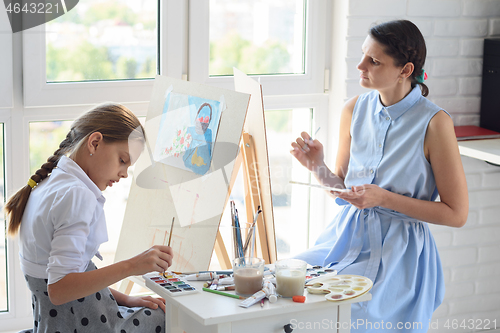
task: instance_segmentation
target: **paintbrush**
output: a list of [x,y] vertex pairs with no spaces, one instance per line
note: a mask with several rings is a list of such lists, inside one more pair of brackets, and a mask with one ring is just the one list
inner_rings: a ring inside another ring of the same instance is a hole
[[175,217],[173,217],[170,231],[169,238],[167,246],[170,246],[172,237],[172,233],[175,219]]
[[[175,219],[175,217],[173,217],[170,231],[168,242],[167,246],[171,247],[170,246],[172,237],[172,233]],[[167,278],[166,277],[165,274],[165,270],[163,273],[163,277]]]

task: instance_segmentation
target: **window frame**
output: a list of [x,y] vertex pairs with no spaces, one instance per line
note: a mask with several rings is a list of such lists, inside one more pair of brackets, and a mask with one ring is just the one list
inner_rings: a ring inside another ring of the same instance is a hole
[[9,20],[6,11],[0,11],[0,31],[8,33],[0,33],[0,45],[3,45],[0,49],[0,63],[8,65],[0,67],[0,87],[2,87],[0,94],[0,108],[13,108],[13,75],[12,42],[13,40]]
[[[287,109],[308,108],[313,108],[313,120],[312,125],[314,129],[324,126],[329,123],[329,116],[328,111],[329,103],[329,99],[328,95],[322,94],[312,94],[310,95],[263,96],[265,110]],[[324,191],[310,190],[309,221],[308,236],[307,242],[309,246],[313,245],[320,233],[327,224],[326,217],[326,204],[327,196],[325,196]],[[322,142],[323,146],[325,152],[331,150],[328,139],[328,127],[318,132],[315,138]],[[321,223],[313,223],[313,221],[324,221]],[[283,147],[283,149],[289,149],[289,147]],[[311,182],[316,182],[312,178]]]
[[[46,26],[44,24],[39,26],[23,31],[23,75],[24,107],[33,107],[83,104],[88,105],[100,103],[106,101],[115,101],[121,103],[148,102],[150,98],[155,79],[142,79],[124,80],[46,83],[46,43],[45,38]],[[171,1],[158,1],[158,15],[159,23],[157,57],[160,74],[178,78],[182,78],[182,60],[185,52],[167,52],[167,49],[173,49],[184,50],[185,33],[182,28],[181,33],[174,34],[182,24],[187,6],[187,0]]]
[[[326,27],[327,3],[323,0],[305,0],[306,4],[305,50],[305,74],[257,75],[250,75],[262,84],[263,92],[268,95],[309,94],[324,93],[325,56],[328,32],[321,28]],[[189,80],[228,89],[234,89],[233,76],[215,77],[209,77],[209,56],[210,52],[209,45],[209,0],[191,0],[189,8]]]

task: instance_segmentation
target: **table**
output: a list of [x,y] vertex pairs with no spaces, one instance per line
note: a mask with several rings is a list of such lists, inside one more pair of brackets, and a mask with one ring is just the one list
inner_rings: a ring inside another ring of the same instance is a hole
[[481,140],[475,140],[459,141],[458,143],[460,154],[466,156],[487,161],[494,164],[500,165],[500,139],[485,139]]
[[200,292],[196,294],[166,298],[166,333],[253,333],[260,332],[265,333],[284,332],[283,327],[287,324],[291,324],[294,332],[329,332],[346,333],[350,332],[351,304],[371,300],[371,294],[367,293],[354,299],[337,302],[330,302],[325,300],[324,295],[313,295],[305,291],[306,303],[295,303],[291,299],[281,298],[275,303],[271,304],[266,300],[264,307],[257,304],[247,308],[238,307],[240,300],[202,291],[203,282],[190,281]]

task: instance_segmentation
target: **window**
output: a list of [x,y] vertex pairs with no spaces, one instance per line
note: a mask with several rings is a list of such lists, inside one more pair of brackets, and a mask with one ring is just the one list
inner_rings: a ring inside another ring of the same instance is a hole
[[7,275],[7,250],[6,227],[6,222],[4,217],[3,210],[5,199],[5,189],[4,166],[4,125],[0,123],[0,201],[1,215],[0,246],[0,311],[8,311],[8,291],[7,284],[8,280]]
[[[6,33],[0,33],[0,45],[3,45],[0,49],[0,70],[0,87],[3,87],[0,90],[0,108],[7,107],[12,107],[13,85],[12,46],[12,34]],[[11,29],[8,17],[6,11],[0,11],[0,32],[8,31]]]
[[311,133],[313,120],[313,109],[307,108],[303,109],[281,110],[269,110],[265,112],[266,130],[267,136],[273,206],[277,250],[278,258],[287,258],[308,249],[308,238],[303,236],[309,234],[310,189],[302,188],[289,184],[290,180],[310,182],[310,174],[305,168],[301,167],[289,152],[291,139],[303,131]]
[[324,89],[325,49],[326,40],[325,19],[326,3],[322,1],[292,0],[271,1],[267,0],[254,1],[204,0],[194,0],[195,5],[190,5],[189,48],[189,80],[233,89],[232,67],[237,67],[247,74],[258,75],[265,93],[271,95],[322,93]]
[[153,83],[152,79],[158,72],[161,51],[158,35],[158,22],[159,2],[154,0],[135,1],[121,0],[82,0],[69,12],[46,24],[23,31],[23,51],[25,56],[23,76],[25,106],[39,106],[89,104],[94,104],[106,101],[133,102],[143,102],[149,99]]
[[116,0],[83,0],[71,11],[46,24],[46,82],[56,82],[102,80],[154,78],[157,72],[157,2],[153,0],[136,1]]
[[305,4],[302,0],[262,1],[252,1],[210,0],[210,55],[209,76],[232,75],[232,68],[235,67],[248,74],[304,74],[305,70],[304,64],[305,10]]

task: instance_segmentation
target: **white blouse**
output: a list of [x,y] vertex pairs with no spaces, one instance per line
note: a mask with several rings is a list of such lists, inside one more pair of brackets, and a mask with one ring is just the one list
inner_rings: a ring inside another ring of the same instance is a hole
[[103,209],[105,199],[102,193],[77,163],[64,155],[58,163],[58,167],[53,169],[52,174],[33,189],[26,206],[23,216],[20,229],[20,262],[23,273],[36,278],[48,279],[49,284],[55,283],[69,273],[85,271],[91,259],[96,254],[99,258],[98,249],[100,245],[108,240],[105,217]]

